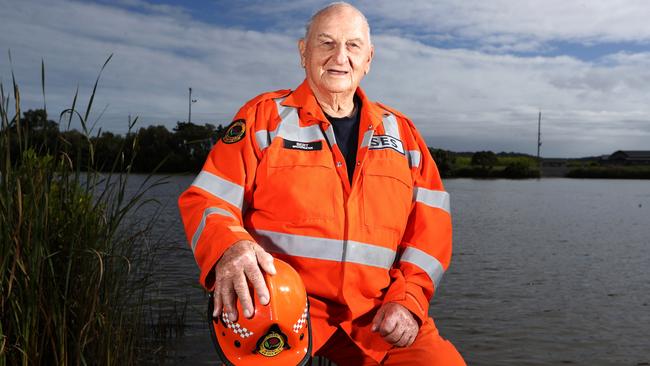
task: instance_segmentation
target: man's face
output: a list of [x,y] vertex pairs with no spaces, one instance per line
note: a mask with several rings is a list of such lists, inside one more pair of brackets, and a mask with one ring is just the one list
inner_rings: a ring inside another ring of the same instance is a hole
[[320,16],[313,22],[307,39],[299,41],[299,46],[302,63],[306,70],[306,76],[311,87],[322,93],[343,93],[350,92],[354,93],[364,75],[369,71],[374,49],[370,43],[368,28],[362,17],[353,9],[345,7],[338,7]]

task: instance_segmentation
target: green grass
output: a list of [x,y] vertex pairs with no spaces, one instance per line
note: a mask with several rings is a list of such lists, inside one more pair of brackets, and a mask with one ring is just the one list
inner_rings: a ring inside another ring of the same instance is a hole
[[469,166],[471,165],[471,156],[457,156],[455,159],[454,165],[458,167]]
[[[535,158],[527,157],[523,156],[521,157],[497,156],[497,161],[494,167],[501,167],[505,168],[506,166],[519,163],[533,167],[537,165]],[[455,167],[462,167],[471,166],[472,156],[456,156],[454,163]]]
[[497,166],[501,166],[505,167],[509,165],[520,164],[526,165],[527,166],[534,167],[538,164],[535,158],[527,157],[498,157],[498,161],[496,165]]
[[[109,173],[99,173],[93,159],[94,148],[90,140],[91,129],[87,124],[99,80],[98,76],[84,113],[78,111],[76,94],[70,108],[61,114],[60,122],[79,120],[88,144],[85,149],[61,138],[54,148],[36,145],[38,131],[21,123],[20,92],[12,72],[12,93],[5,94],[5,87],[0,83],[0,118],[2,123],[0,138],[0,365],[113,365],[136,364],[144,357],[156,339],[150,328],[161,324],[148,324],[145,317],[151,267],[151,249],[145,245],[155,218],[145,223],[128,220],[140,207],[153,203],[144,196],[148,189],[163,182],[148,178],[134,194],[127,194],[126,188],[132,162],[117,158]],[[83,166],[73,164],[71,156],[89,154],[83,159],[73,159],[85,162]],[[44,93],[45,69],[43,65],[41,72]]]

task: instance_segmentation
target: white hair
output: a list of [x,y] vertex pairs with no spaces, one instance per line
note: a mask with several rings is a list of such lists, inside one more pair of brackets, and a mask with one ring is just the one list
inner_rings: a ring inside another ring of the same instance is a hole
[[344,1],[337,1],[331,3],[324,7],[318,10],[312,15],[308,21],[305,26],[305,34],[303,39],[306,41],[308,38],[313,22],[321,15],[334,7],[345,6],[349,7],[355,10],[359,13],[367,27],[368,33],[368,39],[371,44],[370,37],[370,27],[367,19],[362,12],[352,5]]

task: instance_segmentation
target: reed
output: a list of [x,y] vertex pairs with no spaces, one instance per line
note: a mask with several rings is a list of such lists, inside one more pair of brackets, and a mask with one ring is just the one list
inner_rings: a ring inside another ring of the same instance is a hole
[[[59,115],[59,126],[79,120],[85,140],[84,146],[74,145],[59,134],[53,147],[35,144],[39,130],[21,123],[20,91],[12,71],[11,91],[0,85],[0,253],[0,365],[120,365],[137,363],[150,348],[152,340],[145,316],[151,266],[148,236],[155,219],[143,222],[130,219],[138,209],[153,202],[145,196],[148,189],[163,182],[149,176],[134,193],[126,190],[133,154],[123,154],[128,149],[137,150],[137,139],[132,146],[121,146],[110,170],[101,174],[94,160],[94,147],[91,140],[92,127],[88,123],[101,74],[100,70],[85,110],[79,112],[76,92],[71,106]],[[45,109],[45,67],[42,63],[41,78]],[[129,130],[135,125],[137,119],[130,124]]]

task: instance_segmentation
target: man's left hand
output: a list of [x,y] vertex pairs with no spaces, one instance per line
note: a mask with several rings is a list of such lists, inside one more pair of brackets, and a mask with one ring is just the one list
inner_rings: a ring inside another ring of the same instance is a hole
[[380,307],[372,322],[372,331],[378,331],[385,341],[393,346],[402,347],[410,346],[415,340],[419,330],[419,325],[409,310],[402,305],[394,302],[388,302]]

